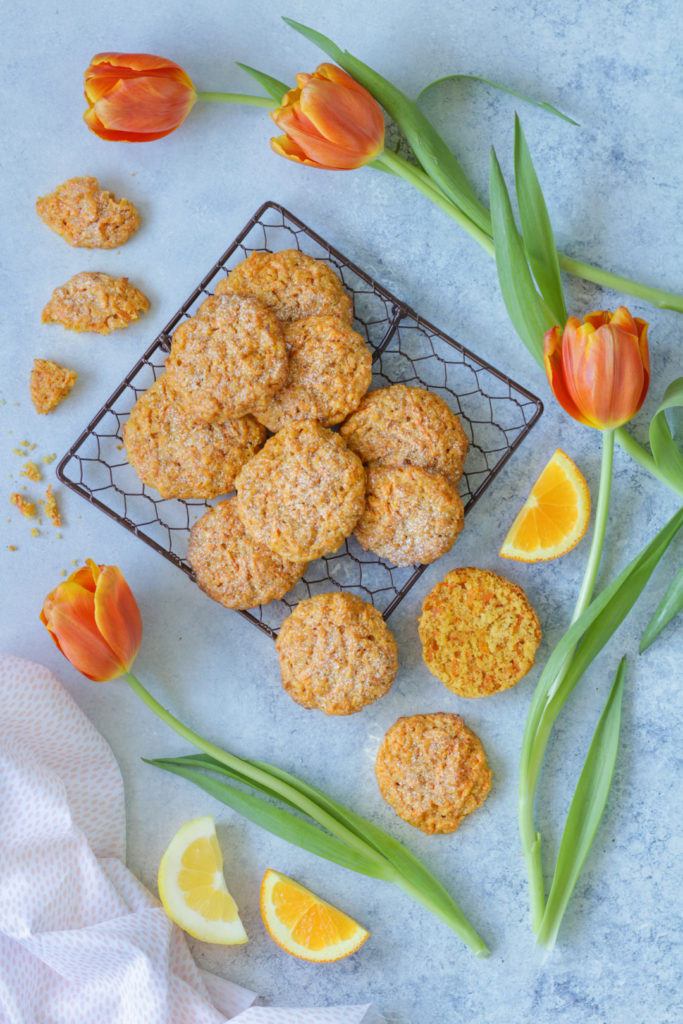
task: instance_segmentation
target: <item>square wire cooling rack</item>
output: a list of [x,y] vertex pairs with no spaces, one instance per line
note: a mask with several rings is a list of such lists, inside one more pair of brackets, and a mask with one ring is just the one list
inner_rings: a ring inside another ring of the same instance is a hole
[[[186,558],[189,529],[212,502],[164,499],[142,483],[126,459],[120,431],[137,399],[164,371],[164,360],[170,349],[171,335],[180,321],[193,315],[221,277],[255,250],[298,249],[329,264],[337,272],[354,301],[355,327],[366,339],[373,352],[373,388],[398,383],[425,387],[440,395],[458,416],[471,442],[459,490],[467,514],[536,422],[544,409],[540,400],[419,316],[279,204],[266,202],[206,275],[60,461],[57,471],[59,479],[195,579]],[[397,568],[361,548],[352,535],[338,551],[311,564],[305,576],[283,600],[240,613],[273,638],[283,620],[301,599],[334,587],[351,590],[389,616],[426,567]]]

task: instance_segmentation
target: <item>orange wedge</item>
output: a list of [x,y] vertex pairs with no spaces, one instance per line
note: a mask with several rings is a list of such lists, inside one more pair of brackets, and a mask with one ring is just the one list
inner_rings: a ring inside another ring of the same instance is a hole
[[499,552],[501,557],[529,563],[554,559],[567,553],[575,547],[585,534],[590,516],[590,495],[585,479],[571,458],[562,450],[558,448],[543,470],[512,525]]
[[354,920],[287,876],[269,869],[263,877],[260,894],[260,905],[263,921],[271,937],[283,950],[301,959],[318,962],[328,962],[338,960],[356,951],[370,934]]

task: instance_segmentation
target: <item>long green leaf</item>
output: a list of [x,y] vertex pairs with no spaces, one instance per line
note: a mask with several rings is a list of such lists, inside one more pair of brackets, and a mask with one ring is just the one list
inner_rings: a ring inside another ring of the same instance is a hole
[[651,450],[656,464],[666,472],[667,476],[673,479],[679,486],[683,486],[683,454],[681,449],[682,439],[676,438],[672,432],[667,419],[667,412],[675,413],[683,409],[683,376],[673,381],[666,390],[664,395],[651,421],[649,433]]
[[[537,776],[548,735],[562,706],[588,666],[632,608],[664,553],[683,524],[683,508],[680,508],[656,536],[596,598],[566,632],[553,651],[542,673],[533,696],[527,720],[523,742],[520,775],[520,793],[530,792]],[[580,646],[567,671],[563,676],[561,686],[556,685],[558,673],[569,653],[573,650],[581,640]]]
[[639,650],[641,654],[647,649],[673,618],[683,610],[683,565],[672,581],[663,598],[647,625],[640,642]]
[[570,806],[559,850],[553,879],[544,915],[537,937],[540,944],[553,948],[563,916],[597,831],[607,801],[615,766],[618,749],[621,711],[626,661],[625,656],[620,663],[604,709],[597,726]]
[[266,93],[272,97],[276,102],[281,103],[284,96],[292,87],[263,72],[257,70],[247,65],[237,61],[236,64],[260,84]]
[[542,340],[544,333],[555,325],[556,320],[535,288],[523,244],[516,226],[508,193],[496,155],[493,149],[491,155],[490,188],[491,211],[496,260],[501,291],[508,313],[517,332],[533,357],[543,367]]
[[264,799],[241,791],[225,783],[207,776],[185,765],[178,764],[175,759],[143,759],[148,763],[191,781],[211,795],[260,827],[295,845],[353,871],[385,880],[393,880],[392,872],[373,859],[365,857],[317,827],[288,812],[273,806]]
[[347,51],[343,51],[326,36],[289,18],[283,18],[287,24],[315,44],[369,91],[399,126],[423,168],[453,202],[479,227],[490,235],[491,229],[489,214],[485,207],[477,198],[463,170],[455,156],[416,104],[390,82]]
[[560,274],[558,255],[548,212],[519,118],[515,115],[514,160],[516,189],[523,239],[530,266],[544,300],[556,319],[556,323],[564,326],[567,319],[567,314]]
[[499,90],[514,96],[527,103],[553,114],[575,126],[579,126],[577,122],[548,102],[534,100],[519,92],[487,78],[473,74],[458,73],[441,77],[423,88],[415,99],[417,104],[423,99],[427,92],[443,83],[469,79],[487,84]]

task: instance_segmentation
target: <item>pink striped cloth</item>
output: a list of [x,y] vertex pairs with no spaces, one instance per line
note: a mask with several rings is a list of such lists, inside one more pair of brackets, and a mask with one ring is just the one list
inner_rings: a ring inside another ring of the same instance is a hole
[[197,968],[181,931],[171,922],[160,905],[125,866],[125,817],[122,778],[110,747],[47,668],[15,657],[0,656],[0,1020],[5,1024],[187,1024],[223,1024],[227,1020],[248,1024],[380,1024],[384,1020],[372,1006],[287,1009],[254,1005],[257,994]]

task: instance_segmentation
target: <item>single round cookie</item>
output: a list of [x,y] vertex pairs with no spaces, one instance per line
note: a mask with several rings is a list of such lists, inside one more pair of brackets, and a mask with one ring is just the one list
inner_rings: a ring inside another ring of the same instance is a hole
[[372,374],[372,353],[362,337],[335,316],[312,316],[284,325],[284,336],[289,358],[288,381],[255,415],[270,431],[277,432],[286,422],[314,420],[327,427],[341,422],[358,404],[370,385]]
[[129,283],[126,277],[116,278],[102,272],[81,272],[53,291],[51,299],[42,311],[42,323],[59,322],[66,328],[78,332],[86,331],[105,335],[114,330],[122,329],[138,319],[141,313],[149,310],[149,301],[141,291]]
[[283,386],[287,377],[287,357],[283,333],[276,316],[257,301],[233,295],[209,297],[195,315],[182,323],[174,332],[170,353],[166,361],[169,385],[174,391],[177,400],[192,418],[202,422],[218,423],[250,413]]
[[365,473],[360,459],[349,450],[340,436],[311,421],[289,423],[266,442],[260,452],[244,466],[237,479],[238,512],[248,532],[257,540],[285,559],[309,561],[336,550],[353,530],[364,507],[365,493]]
[[357,410],[349,416],[340,431],[350,448],[357,453],[364,463],[398,466],[406,464],[441,473],[456,486],[461,478],[469,442],[458,418],[441,397],[425,389],[398,384],[370,392],[363,398]]
[[246,532],[236,511],[236,500],[232,498],[219,503],[208,511],[194,524],[190,533],[187,559],[193,570],[198,586],[213,599],[229,608],[248,609],[282,598],[302,577],[307,567],[306,563],[281,560],[263,545],[253,540]]
[[347,715],[357,712],[385,694],[391,686],[398,668],[397,645],[380,612],[357,596],[347,592],[335,592],[317,595],[301,601],[281,626],[276,643],[283,687],[296,702],[306,708],[317,708],[329,715]]
[[369,465],[366,469],[366,505],[354,531],[361,546],[397,566],[431,563],[451,548],[464,525],[463,504],[456,489],[443,475],[412,466],[391,466]]
[[492,776],[481,741],[464,723],[460,716],[448,713],[432,713],[400,718],[387,732],[377,754],[375,769],[381,795],[403,820],[429,834],[454,832],[465,817],[482,805],[490,789]]
[[334,315],[350,326],[353,319],[353,305],[351,297],[345,292],[340,279],[328,264],[296,250],[283,250],[279,252],[253,252],[232,270],[226,279],[221,280],[216,287],[216,294],[235,294],[254,297],[273,310],[281,321],[289,322],[313,315]]
[[135,206],[127,199],[116,200],[111,192],[100,189],[97,179],[91,176],[73,177],[60,185],[52,192],[36,201],[36,211],[46,225],[75,247],[111,249],[124,244],[140,225],[140,218]]
[[542,635],[538,618],[521,587],[491,571],[467,567],[452,571],[426,595],[418,625],[425,663],[432,673],[452,691],[460,696],[473,698],[488,695],[513,686],[533,667],[536,650]]
[[121,433],[129,460],[143,483],[156,489],[163,498],[212,498],[232,490],[235,479],[241,468],[259,449],[266,437],[266,429],[250,415],[217,424],[194,422],[177,403],[167,381],[167,374],[163,374],[151,387],[139,397]]

